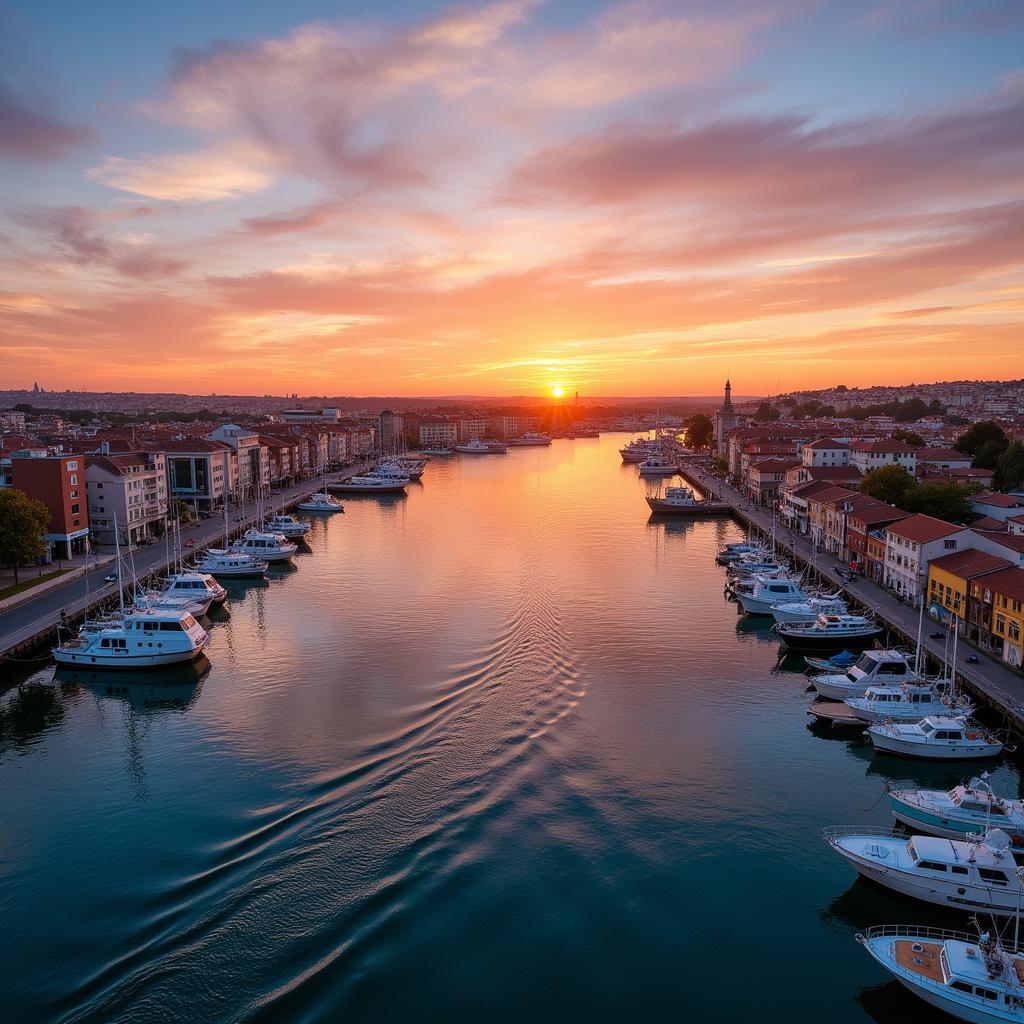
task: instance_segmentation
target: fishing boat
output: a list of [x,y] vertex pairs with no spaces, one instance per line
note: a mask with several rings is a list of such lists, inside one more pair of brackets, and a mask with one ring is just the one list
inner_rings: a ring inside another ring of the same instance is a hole
[[105,623],[101,628],[79,631],[78,635],[62,642],[51,650],[57,664],[107,669],[134,668],[156,668],[191,661],[200,655],[210,637],[190,613],[181,609],[155,608],[132,610],[117,620]]
[[963,718],[946,716],[929,716],[918,722],[894,722],[880,723],[869,726],[867,733],[877,751],[916,759],[939,760],[974,760],[997,758],[1005,745],[986,729]]
[[825,841],[862,876],[885,887],[922,901],[955,909],[1004,915],[1015,914],[1024,890],[1016,873],[1011,840],[1003,830],[995,828],[969,842],[928,836],[909,837],[897,830],[856,827],[827,827],[823,832]]
[[686,516],[693,517],[705,515],[717,515],[728,514],[731,510],[729,503],[723,502],[697,499],[693,490],[685,486],[672,486],[666,488],[663,496],[647,496],[646,501],[652,513],[659,515]]
[[829,658],[819,658],[807,656],[803,659],[809,668],[822,672],[833,672],[837,670],[844,670],[858,661],[859,655],[854,652],[845,650]]
[[251,528],[232,544],[231,552],[251,555],[270,564],[290,561],[297,549],[297,545],[288,540],[283,534]]
[[819,614],[814,623],[775,624],[774,628],[789,650],[798,652],[805,651],[826,651],[835,649],[868,647],[884,633],[883,627],[863,616],[855,615]]
[[360,475],[354,476],[347,480],[332,483],[328,486],[332,492],[347,494],[391,495],[404,494],[409,482],[408,477],[401,477],[387,478],[374,475]]
[[818,614],[847,614],[848,610],[847,604],[839,595],[827,596],[812,596],[805,601],[774,605],[771,608],[771,613],[776,622],[785,624],[798,623],[804,623],[809,624],[815,621]]
[[304,512],[327,513],[344,512],[344,506],[327,492],[323,491],[310,496],[295,507]]
[[796,581],[790,579],[756,574],[751,579],[739,581],[732,591],[742,611],[747,614],[756,615],[771,615],[773,605],[783,604],[787,602],[804,602],[807,596]]
[[990,827],[999,827],[1008,834],[1016,851],[1024,853],[1024,801],[999,798],[987,780],[987,772],[978,777],[973,778],[965,785],[958,785],[950,790],[911,790],[886,788],[891,810],[896,820],[914,830],[949,839],[963,839],[971,834],[987,832]]
[[856,939],[873,959],[905,987],[929,1004],[958,1019],[976,1023],[1021,1020],[1024,1013],[1024,957],[1015,945],[1004,946],[985,931],[976,938],[967,933],[921,926],[883,925],[870,928],[856,935]]
[[[844,702],[847,698],[863,696],[871,686],[915,681],[919,678],[903,654],[894,650],[873,649],[862,652],[854,663],[844,672],[824,672],[813,677],[812,684],[822,698]],[[808,662],[820,660],[807,658]]]
[[945,716],[968,716],[976,709],[971,705],[958,703],[948,682],[935,683],[924,682],[869,686],[862,697],[849,697],[843,701],[861,721],[875,723],[892,721],[917,722],[930,715]]
[[549,435],[533,431],[529,431],[518,437],[510,439],[508,442],[509,446],[516,447],[541,446],[550,446],[552,443],[552,439]]
[[278,533],[289,539],[303,538],[311,528],[310,524],[300,520],[289,514],[276,514],[266,520],[264,527],[267,532]]

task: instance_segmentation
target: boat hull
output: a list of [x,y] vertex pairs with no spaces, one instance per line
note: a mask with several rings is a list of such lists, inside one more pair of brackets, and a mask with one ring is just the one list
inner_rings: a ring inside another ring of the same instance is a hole
[[[984,822],[957,819],[942,815],[903,801],[890,792],[889,798],[891,810],[895,819],[912,830],[947,839],[963,841],[984,834],[986,827]],[[995,818],[989,823],[997,825],[1009,836],[1015,853],[1024,851],[1024,825],[1016,826],[1019,831],[1013,831],[1013,826]]]
[[407,484],[401,483],[390,483],[375,485],[355,485],[343,483],[330,484],[330,491],[349,495],[366,494],[376,495],[385,494],[400,494],[405,493]]
[[696,517],[712,515],[728,515],[732,509],[728,504],[721,502],[695,502],[691,504],[676,504],[660,499],[648,496],[646,500],[653,514],[683,517]]
[[825,652],[846,649],[862,650],[870,646],[881,637],[884,630],[880,627],[875,627],[868,631],[858,634],[847,633],[829,638],[820,634],[808,635],[783,629],[776,630],[789,651],[798,652]]
[[995,759],[1002,753],[1002,745],[980,741],[957,746],[944,747],[934,744],[885,735],[880,735],[869,729],[868,734],[876,750],[882,753],[918,760],[966,761]]
[[110,670],[136,670],[158,668],[189,663],[197,659],[203,652],[206,645],[206,640],[193,651],[163,652],[156,654],[124,655],[118,656],[108,653],[83,653],[55,648],[52,653],[55,661],[59,665]]

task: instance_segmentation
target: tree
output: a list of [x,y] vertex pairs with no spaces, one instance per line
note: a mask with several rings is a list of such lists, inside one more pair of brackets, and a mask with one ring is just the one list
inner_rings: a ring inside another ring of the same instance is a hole
[[767,402],[762,402],[752,417],[754,421],[763,422],[778,420],[780,415],[778,410]]
[[996,466],[996,484],[1000,489],[1005,490],[1021,486],[1024,482],[1024,442],[1014,440],[999,457]]
[[866,474],[859,487],[860,492],[892,505],[905,508],[904,502],[907,491],[917,486],[913,476],[903,466],[892,464],[872,470]]
[[977,488],[953,482],[924,483],[907,489],[900,506],[909,512],[925,514],[951,523],[965,523],[977,516],[971,506],[970,496]]
[[41,501],[30,498],[22,491],[11,488],[0,489],[0,563],[14,570],[14,584],[18,584],[18,568],[46,556],[47,544],[43,538],[49,527],[50,517],[48,509]]
[[899,440],[916,448],[922,448],[926,447],[926,443],[923,437],[919,434],[913,431],[904,429],[895,431],[893,434],[894,439]]
[[1003,454],[1008,450],[1008,445],[993,439],[982,444],[973,457],[973,466],[994,470]]
[[992,444],[998,449],[996,453],[997,457],[1007,448],[1009,442],[1003,430],[994,421],[982,421],[975,424],[957,439],[954,445],[955,450],[975,456],[987,445]]
[[719,456],[714,459],[714,472],[716,476],[723,478],[728,474],[729,466],[728,460],[725,457]]
[[925,402],[919,398],[914,397],[903,403],[899,403],[893,414],[897,422],[912,422],[921,418],[927,414],[929,410]]
[[687,446],[692,449],[701,449],[707,447],[712,438],[714,429],[710,417],[702,413],[698,413],[691,416],[684,421],[685,437]]

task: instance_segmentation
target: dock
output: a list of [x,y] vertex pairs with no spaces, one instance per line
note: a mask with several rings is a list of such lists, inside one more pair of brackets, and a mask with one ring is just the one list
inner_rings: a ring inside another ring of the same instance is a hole
[[835,727],[844,727],[866,729],[868,723],[857,717],[851,708],[844,703],[818,699],[808,709],[808,714]]

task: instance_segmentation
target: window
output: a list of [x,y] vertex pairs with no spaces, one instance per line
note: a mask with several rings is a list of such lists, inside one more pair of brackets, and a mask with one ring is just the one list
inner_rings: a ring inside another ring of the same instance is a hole
[[926,861],[921,861],[917,864],[920,868],[933,871],[946,872],[947,870],[947,866],[938,862]]
[[964,875],[968,875],[968,868],[956,865],[950,866],[950,870],[953,874]]
[[992,884],[1004,886],[1007,884],[1007,877],[1003,872],[990,868],[978,867],[979,876],[984,880]]
[[80,503],[75,503],[71,505],[71,515],[78,515],[80,512]]
[[952,539],[948,539],[944,541],[944,549],[949,550],[955,550],[957,545],[957,541]]

